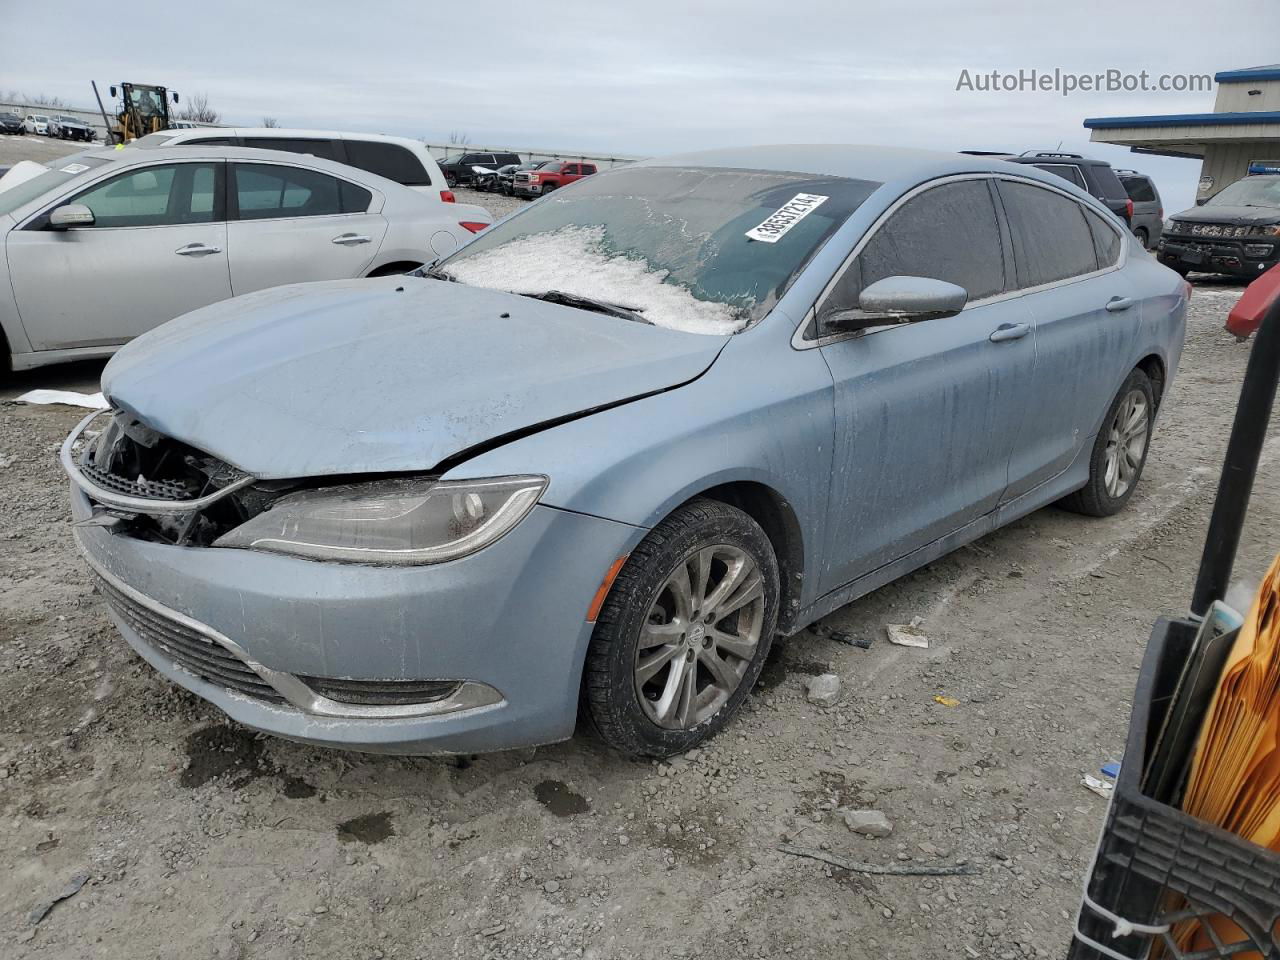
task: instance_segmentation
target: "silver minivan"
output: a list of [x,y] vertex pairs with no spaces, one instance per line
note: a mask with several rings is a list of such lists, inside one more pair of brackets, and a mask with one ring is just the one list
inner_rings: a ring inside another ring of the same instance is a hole
[[1162,201],[1153,180],[1148,176],[1132,170],[1116,170],[1117,175],[1133,203],[1131,230],[1147,249],[1154,249],[1158,243],[1163,229],[1163,210]]

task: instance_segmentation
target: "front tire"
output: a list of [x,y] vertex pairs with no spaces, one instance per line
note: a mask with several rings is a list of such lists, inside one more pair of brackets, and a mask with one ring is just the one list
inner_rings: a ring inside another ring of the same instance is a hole
[[1139,368],[1131,372],[1113,401],[1097,437],[1091,454],[1089,480],[1083,488],[1071,494],[1060,502],[1064,508],[1086,515],[1100,517],[1115,515],[1127,504],[1141,476],[1149,450],[1155,411],[1154,391],[1149,376]]
[[735,713],[756,682],[770,648],[778,615],[779,575],[773,548],[760,526],[743,511],[718,501],[699,499],[682,506],[656,526],[634,550],[614,582],[599,615],[589,647],[584,674],[583,710],[603,739],[619,751],[632,756],[665,757],[688,750],[717,733]]

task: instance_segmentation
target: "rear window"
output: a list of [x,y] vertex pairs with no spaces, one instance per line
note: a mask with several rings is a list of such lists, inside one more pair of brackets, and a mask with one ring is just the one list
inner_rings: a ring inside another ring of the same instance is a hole
[[1066,164],[1034,164],[1037,168],[1054,174],[1080,187],[1085,189],[1085,181],[1078,167]]
[[1121,182],[1128,194],[1129,198],[1136,202],[1155,202],[1156,198],[1153,184],[1145,177],[1121,177]]
[[351,165],[407,186],[431,186],[430,176],[421,162],[410,150],[398,144],[373,141],[345,140],[347,162]]

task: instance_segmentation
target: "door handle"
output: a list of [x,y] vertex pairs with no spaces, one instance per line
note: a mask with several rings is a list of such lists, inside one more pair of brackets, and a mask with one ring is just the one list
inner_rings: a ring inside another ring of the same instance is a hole
[[1008,342],[1024,338],[1030,331],[1030,325],[1023,323],[1012,324],[1008,323],[1001,325],[989,335],[989,340],[994,343]]
[[221,252],[221,248],[217,246],[210,246],[200,243],[191,243],[175,250],[176,255],[189,256],[195,256],[207,254],[215,254]]
[[1117,296],[1108,301],[1104,308],[1109,312],[1117,312],[1125,310],[1133,305],[1134,300],[1130,298],[1123,298]]
[[333,238],[331,242],[335,244],[344,245],[356,245],[371,242],[371,237],[352,233],[346,233]]

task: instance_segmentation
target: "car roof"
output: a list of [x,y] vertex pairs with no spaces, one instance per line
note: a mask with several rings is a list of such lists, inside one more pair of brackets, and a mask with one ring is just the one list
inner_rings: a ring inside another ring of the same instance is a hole
[[174,135],[171,139],[201,136],[276,137],[296,137],[314,139],[354,139],[401,144],[425,150],[425,143],[413,138],[361,132],[292,128],[260,127],[199,127],[177,129],[171,128],[159,132]]
[[631,166],[705,166],[841,177],[884,183],[918,183],[941,176],[968,173],[1005,173],[1044,182],[1060,189],[1063,181],[1055,175],[1024,164],[1014,165],[1003,157],[884,146],[840,144],[786,144],[718,149],[645,160]]
[[[123,148],[111,147],[82,152],[81,156],[105,159],[111,162],[132,164],[167,159],[190,161],[204,159],[256,161],[281,163],[314,169],[355,181],[378,190],[389,197],[407,194],[420,198],[421,194],[402,184],[356,167],[308,154],[246,147],[205,145],[183,146],[147,146],[141,149],[131,145]],[[105,168],[99,165],[88,172],[101,173]]]

